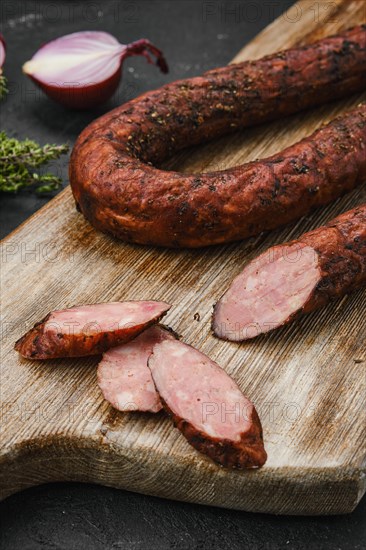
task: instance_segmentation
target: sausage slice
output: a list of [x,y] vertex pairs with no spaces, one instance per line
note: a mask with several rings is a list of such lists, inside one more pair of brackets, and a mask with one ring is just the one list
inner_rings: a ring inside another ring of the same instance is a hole
[[121,411],[143,411],[158,412],[163,408],[154,384],[148,364],[148,359],[152,352],[154,345],[167,339],[176,339],[173,332],[159,325],[150,327],[130,342],[113,348],[104,353],[97,371],[99,385],[104,397],[108,401],[117,409]]
[[53,311],[49,314],[16,342],[15,349],[24,357],[31,359],[43,359],[97,355],[112,347],[131,340],[152,324],[156,323],[164,316],[171,306],[165,302],[151,301],[129,301],[125,302],[115,302],[76,306],[69,309]]
[[213,316],[213,330],[216,336],[230,341],[240,341],[252,338],[288,323],[302,313],[307,313],[323,306],[333,299],[341,297],[350,292],[366,285],[366,203],[339,216],[325,225],[302,236],[297,240],[271,248],[247,265],[243,271],[235,278],[227,291],[215,306]]
[[171,417],[175,425],[182,433],[193,447],[224,467],[240,469],[261,467],[265,462],[267,456],[264,449],[261,424],[254,406],[225,371],[201,352],[179,341],[165,340],[155,346],[148,362],[154,382],[161,399],[164,408]]

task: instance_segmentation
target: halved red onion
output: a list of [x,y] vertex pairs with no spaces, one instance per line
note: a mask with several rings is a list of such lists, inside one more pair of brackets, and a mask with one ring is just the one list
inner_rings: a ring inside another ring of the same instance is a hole
[[168,72],[168,67],[162,52],[147,40],[142,39],[126,45],[120,44],[117,39],[108,33],[97,31],[84,31],[75,33],[58,38],[46,44],[27,62],[23,66],[23,72],[39,85],[48,96],[68,107],[80,109],[85,109],[99,105],[109,99],[115,91],[120,81],[122,63],[128,57],[136,55],[142,55],[151,63],[155,63],[163,73]]
[[[4,64],[6,55],[6,45],[5,40],[2,34],[0,34],[0,69],[2,68]],[[1,70],[0,70],[0,74],[1,74]]]

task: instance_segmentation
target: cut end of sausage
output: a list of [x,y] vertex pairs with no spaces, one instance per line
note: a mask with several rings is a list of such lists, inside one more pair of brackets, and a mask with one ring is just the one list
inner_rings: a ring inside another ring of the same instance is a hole
[[137,325],[141,325],[152,319],[159,317],[169,309],[170,305],[164,302],[150,301],[128,301],[124,302],[115,302],[78,306],[69,309],[53,311],[50,315],[45,324],[45,331],[57,328],[58,333],[69,334],[71,326],[74,334],[88,334],[104,332],[111,332],[128,329]]
[[297,242],[292,244],[278,246],[271,248],[254,260],[236,277],[227,291],[216,305],[214,309],[212,326],[215,335],[223,339],[233,341],[241,341],[250,339],[284,325],[303,309],[321,278],[321,272],[318,262],[318,255],[315,249],[302,243]]
[[176,339],[173,332],[161,326],[152,326],[128,343],[113,348],[104,354],[97,371],[98,383],[105,399],[110,402],[113,407],[121,411],[141,411],[158,412],[163,408],[154,384],[148,364],[148,359],[152,352],[154,345],[167,339]]
[[100,354],[110,348],[132,339],[151,325],[158,322],[171,306],[165,302],[151,301],[126,301],[77,306],[68,309],[54,311],[47,315],[44,320],[37,324],[15,343],[15,349],[24,357],[31,359],[46,359],[64,357],[74,357]]
[[224,467],[241,469],[262,467],[266,460],[266,453],[264,449],[261,424],[253,404],[243,394],[233,379],[219,366],[199,351],[179,341],[166,340],[154,346],[153,353],[149,359],[149,365],[155,385],[165,409],[172,418],[176,426],[183,434],[191,445]]

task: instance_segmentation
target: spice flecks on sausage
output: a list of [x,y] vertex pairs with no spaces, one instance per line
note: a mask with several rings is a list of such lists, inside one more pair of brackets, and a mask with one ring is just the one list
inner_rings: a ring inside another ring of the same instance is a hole
[[117,409],[121,411],[144,411],[157,412],[163,408],[154,384],[148,364],[148,359],[152,352],[154,345],[166,339],[175,339],[175,335],[164,327],[157,325],[149,328],[128,343],[113,348],[104,353],[97,371],[99,385],[104,397],[108,401]]
[[233,341],[240,341],[252,338],[288,323],[300,314],[310,312],[347,293],[366,285],[366,205],[362,205],[343,214],[321,227],[303,235],[297,240],[271,248],[247,265],[243,271],[233,281],[230,287],[215,306],[213,316],[213,331],[218,337]]
[[165,409],[172,418],[175,425],[182,433],[193,447],[224,467],[240,469],[260,467],[266,462],[266,454],[263,444],[262,430],[259,418],[253,404],[243,394],[235,382],[221,367],[197,350],[179,341],[166,340],[154,346],[153,353],[148,360],[155,385]]
[[291,49],[255,61],[236,64],[210,71],[199,77],[174,82],[138,97],[96,120],[83,131],[75,144],[70,163],[70,181],[77,204],[86,218],[97,228],[126,241],[173,247],[196,247],[238,240],[279,226],[299,218],[316,206],[328,203],[366,179],[366,106],[362,105],[320,129],[311,136],[271,157],[219,172],[191,174],[160,170],[155,166],[175,151],[241,128],[271,120],[366,89],[366,26],[362,25],[307,46]]
[[164,302],[152,301],[126,301],[77,306],[67,309],[54,311],[49,314],[16,342],[15,349],[23,356],[30,359],[43,359],[84,356],[100,354],[110,348],[131,340],[151,325],[158,322],[172,306]]

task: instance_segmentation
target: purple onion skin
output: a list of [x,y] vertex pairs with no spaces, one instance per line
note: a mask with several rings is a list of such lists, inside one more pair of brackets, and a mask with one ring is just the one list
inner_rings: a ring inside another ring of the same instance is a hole
[[112,97],[119,85],[121,78],[121,72],[122,66],[120,66],[116,72],[106,80],[95,84],[91,84],[87,86],[63,87],[44,83],[39,81],[32,76],[28,75],[35,84],[43,90],[51,99],[65,107],[76,110],[87,110],[98,106],[106,102]]
[[[150,64],[154,64],[165,74],[169,72],[168,65],[164,56],[161,50],[154,46],[149,40],[145,39],[140,39],[126,46],[126,49],[121,59],[122,63],[127,57],[138,55],[143,55],[147,59]],[[156,58],[155,62],[148,53],[152,53]]]
[[[41,82],[30,74],[28,75],[51,99],[68,108],[78,110],[87,110],[98,106],[110,99],[115,92],[121,79],[123,61],[128,57],[140,55],[144,56],[150,64],[155,64],[164,74],[169,71],[167,63],[161,51],[146,39],[140,39],[130,44],[126,45],[125,51],[121,54],[120,65],[116,72],[105,80],[101,82],[86,85],[70,87],[58,86],[55,84]],[[152,59],[151,54],[157,59]]]
[[1,44],[0,49],[1,47],[0,54],[0,69],[1,69],[5,61],[6,53],[6,43],[4,38],[2,34],[0,32],[0,42]]

